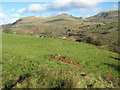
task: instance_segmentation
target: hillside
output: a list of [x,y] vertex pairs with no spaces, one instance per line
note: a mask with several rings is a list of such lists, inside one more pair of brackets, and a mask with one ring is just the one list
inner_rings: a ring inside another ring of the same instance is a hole
[[118,84],[118,74],[119,70],[118,61],[119,63],[118,54],[116,53],[98,49],[96,47],[89,45],[81,43],[68,41],[66,40],[50,38],[41,38],[28,36],[16,35],[7,34],[3,33],[3,46],[2,50],[3,56],[2,64],[3,68],[3,78],[2,76],[3,82],[2,87],[9,88],[39,88],[49,88],[47,87],[54,88],[66,88],[64,87],[71,88],[108,88],[119,87]]
[[92,17],[86,18],[86,21],[95,22],[106,22],[104,23],[117,22],[118,20],[118,10],[107,10],[109,11],[105,11],[98,14]]
[[118,11],[116,10],[108,10],[110,11],[105,11],[98,14],[94,16],[87,18],[83,19],[82,17],[75,17],[71,15],[64,13],[56,16],[48,17],[38,17],[34,16],[24,17],[19,19],[15,22],[11,24],[5,25],[3,25],[3,32],[14,34],[27,35],[39,37],[40,36],[54,38],[64,38],[70,40],[78,41],[80,42],[84,42],[92,44],[106,48],[111,51],[120,53],[118,49],[119,47],[117,39],[118,41]]
[[[37,34],[37,35],[43,33],[48,34],[48,36],[54,35],[52,34],[53,32],[55,36],[60,35],[62,34],[60,33],[64,33],[65,34],[64,28],[65,25],[70,26],[71,23],[72,25],[72,23],[77,21],[77,19],[80,20],[82,20],[77,18],[78,17],[73,17],[72,15],[66,14],[61,14],[56,16],[50,17],[37,17],[33,16],[21,18],[15,22],[11,24],[5,25],[3,25],[3,28],[8,27],[10,27],[12,29],[11,33],[22,34],[32,35]],[[58,35],[55,35],[56,34]]]

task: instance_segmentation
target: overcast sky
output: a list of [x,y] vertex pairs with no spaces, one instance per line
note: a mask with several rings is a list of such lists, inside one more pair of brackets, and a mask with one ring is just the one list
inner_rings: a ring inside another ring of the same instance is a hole
[[84,17],[84,18],[95,15],[103,11],[115,9],[118,9],[118,0],[114,0],[114,3],[113,0],[109,0],[109,3],[108,0],[51,0],[30,0],[27,2],[28,0],[21,0],[21,2],[15,2],[15,0],[9,0],[9,3],[8,0],[3,0],[0,4],[1,4],[0,6],[3,6],[0,9],[0,20],[1,18],[0,24],[3,24],[10,23],[14,22],[21,17],[32,16],[37,16],[48,17],[57,15],[63,13],[67,13],[77,17]]

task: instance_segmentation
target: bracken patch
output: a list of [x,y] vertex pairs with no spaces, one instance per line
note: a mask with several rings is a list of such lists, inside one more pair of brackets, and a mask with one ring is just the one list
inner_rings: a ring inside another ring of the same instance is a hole
[[52,55],[48,55],[44,57],[49,58],[59,61],[61,61],[68,64],[79,67],[83,66],[82,63],[75,62],[74,60],[67,56],[62,56],[59,54],[50,54]]

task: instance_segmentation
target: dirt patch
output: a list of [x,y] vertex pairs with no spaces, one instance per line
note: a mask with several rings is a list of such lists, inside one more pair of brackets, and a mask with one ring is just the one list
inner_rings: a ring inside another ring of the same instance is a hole
[[59,54],[54,54],[46,56],[48,58],[55,59],[53,60],[61,61],[65,63],[79,67],[83,66],[82,65],[82,63],[75,62],[74,60],[67,56],[62,56]]
[[110,70],[106,72],[107,74],[114,73],[114,71]]

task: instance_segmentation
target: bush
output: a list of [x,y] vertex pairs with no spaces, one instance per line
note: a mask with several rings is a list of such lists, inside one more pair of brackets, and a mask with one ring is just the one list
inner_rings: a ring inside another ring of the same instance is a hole
[[3,32],[7,33],[11,33],[11,29],[9,28],[3,28]]
[[88,43],[92,44],[93,40],[94,39],[90,37],[86,37],[84,41],[87,43]]
[[76,42],[82,42],[84,40],[82,38],[78,38],[77,37]]
[[70,30],[72,29],[68,29],[68,32],[72,31]]
[[76,39],[77,42],[82,42],[82,40],[80,39]]
[[97,46],[101,46],[102,45],[100,41],[93,41],[93,43],[91,43]]
[[84,42],[96,45],[97,46],[101,46],[101,44],[102,46],[101,41],[97,40],[95,40],[91,37],[86,37],[84,40]]
[[120,46],[114,43],[113,45],[113,43],[109,45],[108,48],[109,50],[113,52],[120,53]]

